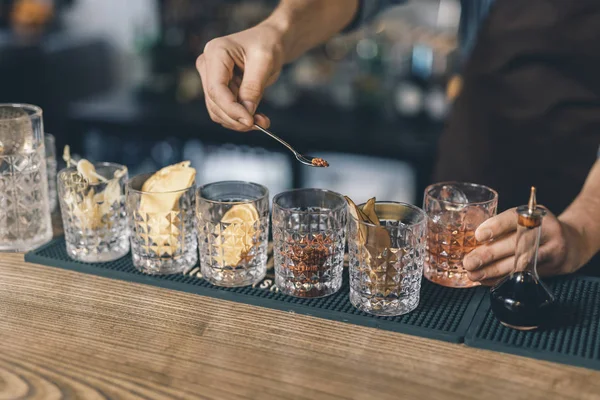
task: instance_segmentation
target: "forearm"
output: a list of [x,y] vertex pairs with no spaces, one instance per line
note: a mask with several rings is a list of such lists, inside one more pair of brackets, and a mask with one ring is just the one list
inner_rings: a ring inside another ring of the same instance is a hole
[[275,28],[282,36],[282,49],[285,63],[292,61],[308,50],[324,42],[347,26],[356,14],[358,6],[358,0],[282,0],[273,13],[262,23]]
[[581,239],[579,250],[580,254],[579,267],[588,262],[600,249],[600,159],[594,165],[589,173],[583,188],[577,197],[564,213],[560,215],[559,219],[571,228],[578,232]]

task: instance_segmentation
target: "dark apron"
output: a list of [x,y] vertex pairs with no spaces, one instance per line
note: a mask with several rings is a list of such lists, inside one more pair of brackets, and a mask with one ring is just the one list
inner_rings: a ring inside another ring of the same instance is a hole
[[465,67],[463,91],[457,100],[439,144],[438,160],[434,181],[459,180],[486,184],[499,191],[500,209],[526,204],[531,185],[538,187],[538,201],[557,214],[563,211],[579,192],[597,155],[600,142],[600,0],[497,0],[480,31],[478,40]]

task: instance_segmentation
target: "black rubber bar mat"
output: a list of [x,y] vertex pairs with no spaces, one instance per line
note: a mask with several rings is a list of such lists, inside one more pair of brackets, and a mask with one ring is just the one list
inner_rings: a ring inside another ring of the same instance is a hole
[[485,291],[476,289],[451,289],[432,284],[424,279],[422,284],[420,304],[417,309],[407,315],[396,317],[376,317],[356,310],[349,301],[348,273],[346,269],[342,288],[336,294],[320,299],[307,299],[291,297],[277,292],[276,287],[272,285],[272,270],[262,282],[254,287],[230,288],[215,287],[202,279],[197,266],[185,274],[165,276],[153,276],[142,274],[134,268],[130,255],[113,262],[92,264],[70,260],[66,252],[64,238],[59,238],[25,255],[25,261],[111,278],[152,285],[222,299],[344,322],[457,343],[462,342]]
[[465,339],[465,344],[474,347],[589,368],[600,370],[600,278],[576,276],[552,279],[546,283],[554,294],[559,306],[553,326],[542,330],[526,332],[514,330],[501,325],[490,310],[490,303],[488,293],[481,303]]

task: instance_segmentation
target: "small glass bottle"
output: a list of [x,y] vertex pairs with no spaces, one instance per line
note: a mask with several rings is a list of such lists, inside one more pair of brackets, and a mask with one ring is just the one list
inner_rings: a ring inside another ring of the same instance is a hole
[[537,259],[540,239],[542,220],[546,213],[545,209],[537,206],[534,186],[532,186],[529,205],[517,207],[518,221],[514,269],[510,276],[498,283],[490,292],[491,300],[491,309],[498,320],[505,326],[519,330],[532,330],[547,325],[553,314],[555,302],[552,294],[540,279],[537,270]]

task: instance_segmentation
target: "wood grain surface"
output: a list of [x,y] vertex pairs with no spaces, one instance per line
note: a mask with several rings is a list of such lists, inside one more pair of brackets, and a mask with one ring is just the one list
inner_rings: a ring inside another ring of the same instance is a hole
[[266,309],[25,263],[21,254],[0,254],[0,399],[192,399],[494,399],[600,399],[600,372],[534,360],[421,338]]

